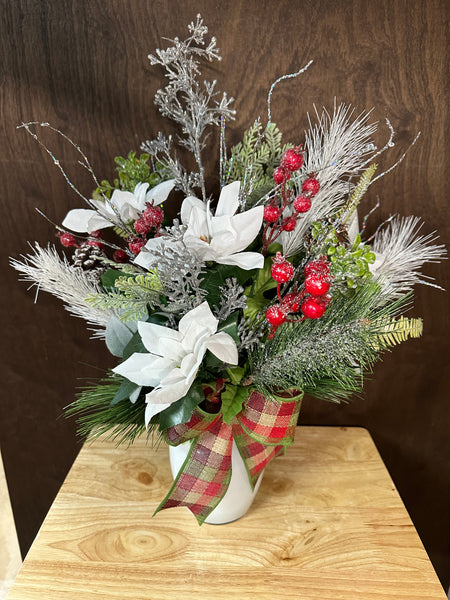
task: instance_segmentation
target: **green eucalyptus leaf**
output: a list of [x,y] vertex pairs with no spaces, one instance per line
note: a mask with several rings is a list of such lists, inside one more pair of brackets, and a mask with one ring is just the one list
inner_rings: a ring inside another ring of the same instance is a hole
[[123,359],[125,360],[129,358],[132,354],[137,353],[144,353],[148,352],[143,343],[138,330],[133,335],[131,339],[125,347],[123,351]]
[[124,378],[119,388],[113,398],[111,402],[111,406],[115,405],[122,400],[129,399],[131,394],[141,387],[141,386]]

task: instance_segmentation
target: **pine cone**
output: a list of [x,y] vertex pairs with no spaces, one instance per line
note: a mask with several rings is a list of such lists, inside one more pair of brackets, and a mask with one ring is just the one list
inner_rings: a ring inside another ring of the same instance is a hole
[[106,272],[107,268],[100,259],[106,256],[102,250],[96,246],[89,245],[89,243],[85,242],[78,248],[75,251],[72,258],[74,268],[78,268],[84,271],[91,280],[98,280],[104,272]]

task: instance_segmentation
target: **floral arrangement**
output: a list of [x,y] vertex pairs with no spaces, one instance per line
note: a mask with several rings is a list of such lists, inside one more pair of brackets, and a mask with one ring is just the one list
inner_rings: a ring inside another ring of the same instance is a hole
[[[34,132],[47,123],[29,123],[21,125],[46,149],[73,189],[84,199],[85,207],[71,210],[57,229],[59,240],[69,253],[61,258],[55,248],[35,246],[33,253],[12,264],[30,282],[62,299],[71,314],[83,318],[119,361],[102,379],[83,389],[66,413],[78,416],[80,433],[93,437],[107,433],[119,442],[131,442],[145,431],[162,435],[171,445],[190,440],[191,450],[181,473],[159,508],[184,505],[202,522],[218,503],[227,489],[231,468],[231,444],[234,439],[247,466],[252,486],[267,462],[292,442],[303,393],[337,403],[362,390],[364,375],[391,346],[422,334],[422,320],[402,315],[411,305],[413,284],[435,285],[420,272],[424,263],[443,259],[446,250],[430,235],[421,235],[419,218],[393,216],[380,225],[373,237],[364,240],[368,212],[359,231],[357,210],[368,187],[400,163],[377,175],[375,159],[393,145],[393,127],[386,145],[379,150],[371,139],[376,129],[368,111],[356,116],[351,107],[341,105],[317,115],[302,140],[282,144],[282,134],[271,120],[271,95],[276,84],[305,70],[278,79],[269,90],[267,124],[258,118],[243,135],[242,141],[227,151],[224,124],[233,118],[232,99],[216,91],[216,82],[201,81],[201,62],[220,59],[215,39],[207,39],[207,29],[198,15],[185,40],[173,39],[172,45],[149,56],[151,63],[163,68],[168,84],[156,93],[155,102],[162,114],[180,125],[178,144],[193,156],[194,170],[186,169],[177,157],[174,140],[159,133],[155,139],[143,142],[140,153],[116,158],[118,179],[99,182],[82,150],[56,129],[75,148],[96,183],[92,197],[86,197],[73,185],[62,165]],[[219,128],[220,195],[217,200],[207,195],[203,158],[211,128]],[[183,199],[175,220],[166,215],[175,212],[176,190]],[[180,493],[182,478],[191,479],[189,494]]]

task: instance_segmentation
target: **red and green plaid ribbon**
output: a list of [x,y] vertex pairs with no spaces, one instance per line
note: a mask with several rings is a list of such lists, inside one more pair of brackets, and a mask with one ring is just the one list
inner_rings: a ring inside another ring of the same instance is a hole
[[227,425],[223,420],[221,414],[206,413],[199,408],[195,409],[189,422],[171,427],[166,431],[166,438],[169,444],[175,446],[190,440],[191,448],[169,492],[156,511],[177,506],[186,506],[194,515],[201,524],[222,499],[227,490],[231,476],[231,459],[233,438],[248,470],[250,483],[253,487],[265,466],[288,445],[293,441],[303,394],[275,398],[268,398],[256,391],[252,391],[243,405],[242,411]]

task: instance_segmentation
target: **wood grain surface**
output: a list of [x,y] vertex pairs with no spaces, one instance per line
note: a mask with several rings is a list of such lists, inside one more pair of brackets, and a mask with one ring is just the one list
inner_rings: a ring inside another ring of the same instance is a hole
[[294,445],[267,467],[257,498],[247,515],[233,523],[221,526],[205,525],[200,527],[186,508],[168,509],[150,518],[171,483],[167,448],[151,449],[141,440],[127,450],[115,448],[111,443],[99,442],[83,447],[28,555],[8,600],[134,599],[169,600],[173,598],[223,600],[233,598],[351,600],[400,600],[444,600],[445,596],[411,521],[367,431],[360,428],[299,427]]
[[[308,113],[315,105],[331,108],[335,99],[353,104],[358,111],[374,107],[373,118],[381,122],[377,143],[384,143],[389,133],[383,119],[389,117],[397,132],[396,145],[382,161],[380,170],[396,162],[419,130],[423,135],[398,169],[372,187],[362,212],[381,199],[381,207],[369,226],[370,232],[392,212],[423,215],[425,234],[437,229],[444,242],[449,240],[448,166],[449,162],[448,118],[449,76],[448,30],[450,7],[448,0],[315,0],[194,0],[187,2],[161,0],[0,0],[0,115],[0,195],[2,255],[1,331],[2,399],[0,406],[0,436],[3,458],[22,551],[25,555],[79,448],[73,422],[61,419],[62,407],[72,401],[75,389],[113,365],[101,341],[91,340],[83,322],[69,316],[55,298],[41,294],[35,307],[34,295],[7,264],[7,257],[28,252],[27,242],[55,240],[53,227],[33,211],[37,206],[54,221],[60,223],[68,210],[82,205],[48,157],[17,125],[22,121],[44,120],[61,129],[83,147],[99,178],[114,178],[113,156],[123,155],[160,130],[170,134],[174,129],[154,110],[153,95],[163,82],[160,70],[151,67],[146,57],[167,38],[184,35],[186,25],[200,11],[217,41],[224,60],[205,69],[205,77],[218,79],[218,87],[236,98],[237,120],[228,127],[228,146],[240,139],[243,130],[259,115],[265,119],[268,88],[278,76],[294,71],[312,58],[315,63],[301,78],[280,84],[273,95],[273,116],[288,140],[301,144]],[[370,429],[445,587],[450,584],[450,511],[448,378],[449,328],[448,294],[422,286],[409,316],[424,316],[424,337],[395,348],[366,383],[366,397],[345,407],[305,400],[301,423],[361,425]],[[93,184],[62,140],[48,135],[44,138],[58,157],[65,160],[74,182],[88,196]],[[217,192],[217,140],[212,137],[206,163],[210,192]],[[425,271],[449,289],[448,264],[432,265]]]

